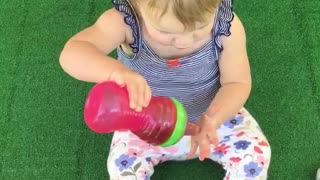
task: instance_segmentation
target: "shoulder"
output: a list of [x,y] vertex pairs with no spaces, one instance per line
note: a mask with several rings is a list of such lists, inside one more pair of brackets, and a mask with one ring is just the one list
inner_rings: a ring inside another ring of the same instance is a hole
[[243,26],[239,18],[235,15],[233,20],[231,23],[230,31],[230,35],[221,37],[221,42],[223,49],[221,53],[221,57],[220,62],[221,63],[231,62],[236,64],[241,62],[244,64],[246,64],[248,60],[247,54],[246,41],[245,31]]
[[120,12],[114,8],[113,8],[104,12],[98,19],[95,24],[95,25],[101,29],[107,29],[111,28],[117,31],[122,32],[125,34],[125,41],[128,42],[128,41],[130,42],[132,38],[131,28],[125,23],[124,19],[124,15]]
[[119,12],[114,8],[113,8],[106,11],[102,14],[101,15],[98,19],[96,23],[97,24],[102,26],[105,25],[109,25],[111,23],[115,25],[115,26],[124,27],[123,17],[121,13]]
[[246,36],[244,27],[241,21],[238,16],[234,13],[234,16],[232,22],[231,20],[230,29],[230,35],[228,36],[224,36],[221,38],[221,42],[223,46],[227,48],[230,44],[241,44],[245,43],[246,39]]

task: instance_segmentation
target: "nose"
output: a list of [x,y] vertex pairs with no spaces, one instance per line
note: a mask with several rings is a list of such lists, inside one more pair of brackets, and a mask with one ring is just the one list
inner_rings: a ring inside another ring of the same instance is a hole
[[173,43],[172,41],[173,46],[179,49],[185,49],[191,47],[194,41],[194,40],[193,36],[188,36],[188,35],[186,36],[182,36],[173,38]]

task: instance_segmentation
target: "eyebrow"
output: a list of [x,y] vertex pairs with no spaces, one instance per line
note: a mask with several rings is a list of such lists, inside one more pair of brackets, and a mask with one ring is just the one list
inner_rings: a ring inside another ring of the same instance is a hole
[[[167,33],[172,33],[174,32],[165,31],[166,30],[159,30],[162,28],[159,28],[159,27],[152,24],[150,24],[153,28],[160,32]],[[175,31],[174,34],[175,33],[176,33]]]
[[[177,32],[172,32],[160,30],[159,28],[153,25],[150,25],[157,30],[157,31],[165,33],[172,33],[173,34]],[[204,28],[208,26],[210,23],[203,25],[195,29],[195,30],[199,30]]]
[[196,29],[202,29],[209,25],[211,23],[206,23],[208,24],[203,25]]

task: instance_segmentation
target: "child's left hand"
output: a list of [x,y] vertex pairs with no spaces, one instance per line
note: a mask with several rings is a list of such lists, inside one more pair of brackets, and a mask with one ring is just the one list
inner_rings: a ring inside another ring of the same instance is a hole
[[211,118],[206,114],[205,113],[197,123],[199,125],[200,129],[200,133],[196,135],[191,137],[191,147],[190,152],[188,156],[190,159],[194,157],[196,152],[199,146],[200,155],[199,156],[199,160],[202,161],[207,158],[210,158],[211,148],[211,144],[215,145],[216,147],[219,143],[219,141],[217,135],[217,129],[220,125],[220,123],[216,120],[213,118]]

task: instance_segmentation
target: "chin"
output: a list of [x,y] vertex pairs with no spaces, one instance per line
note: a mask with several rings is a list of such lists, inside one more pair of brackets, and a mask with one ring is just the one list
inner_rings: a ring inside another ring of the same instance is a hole
[[185,50],[191,48],[189,47],[175,47],[176,49],[181,50]]

